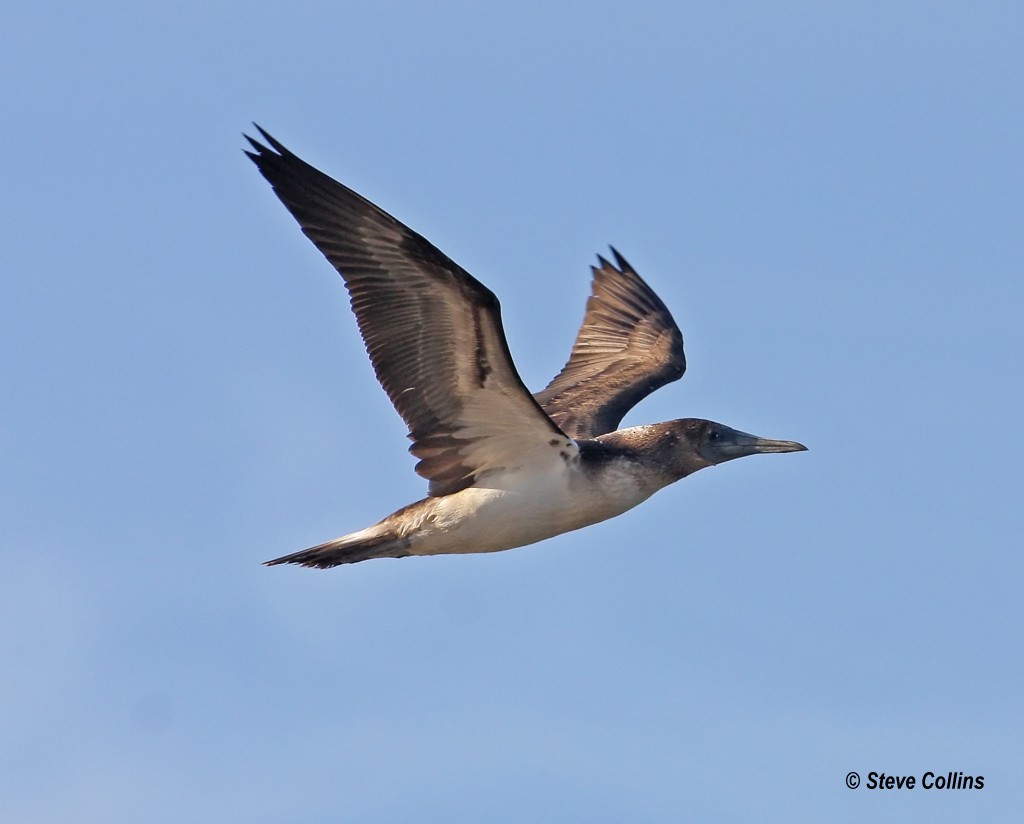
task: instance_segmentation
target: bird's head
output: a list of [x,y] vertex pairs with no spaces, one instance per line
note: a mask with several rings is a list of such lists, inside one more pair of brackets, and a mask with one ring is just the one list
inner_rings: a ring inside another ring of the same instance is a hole
[[662,429],[658,434],[663,446],[669,448],[676,477],[680,478],[706,467],[754,454],[806,451],[806,447],[796,442],[763,438],[742,432],[716,422],[700,419],[681,419],[657,426]]

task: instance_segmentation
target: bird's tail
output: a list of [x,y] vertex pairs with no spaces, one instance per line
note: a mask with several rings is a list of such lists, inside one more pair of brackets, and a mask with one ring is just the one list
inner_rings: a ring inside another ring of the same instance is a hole
[[291,554],[265,562],[266,567],[281,564],[295,564],[307,567],[324,569],[343,564],[354,563],[374,558],[391,557],[397,558],[410,555],[408,540],[400,538],[393,534],[365,535],[370,530],[364,530]]

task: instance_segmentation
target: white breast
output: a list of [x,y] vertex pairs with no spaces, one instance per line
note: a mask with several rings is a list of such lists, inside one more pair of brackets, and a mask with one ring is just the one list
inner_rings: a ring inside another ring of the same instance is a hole
[[415,554],[466,553],[498,551],[532,543],[616,516],[645,500],[652,493],[641,489],[629,472],[610,469],[600,475],[600,482],[596,483],[593,476],[580,471],[575,461],[563,465],[559,470],[541,474],[520,472],[493,474],[482,483],[449,496],[429,500],[424,515],[411,539],[410,550]]

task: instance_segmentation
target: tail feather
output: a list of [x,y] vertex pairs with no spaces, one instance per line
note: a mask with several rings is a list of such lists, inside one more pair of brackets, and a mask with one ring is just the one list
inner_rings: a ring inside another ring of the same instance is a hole
[[326,569],[343,564],[355,563],[373,558],[390,557],[398,558],[411,555],[408,539],[397,538],[393,535],[382,535],[366,538],[349,535],[294,553],[268,561],[263,565],[295,564],[312,568]]

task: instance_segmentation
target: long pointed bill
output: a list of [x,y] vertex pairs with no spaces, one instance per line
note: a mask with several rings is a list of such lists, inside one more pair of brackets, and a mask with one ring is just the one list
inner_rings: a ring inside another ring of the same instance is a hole
[[716,464],[742,457],[762,453],[778,453],[807,451],[807,447],[797,442],[762,438],[720,425],[714,432],[714,436],[707,441],[701,451],[704,457],[712,463]]

